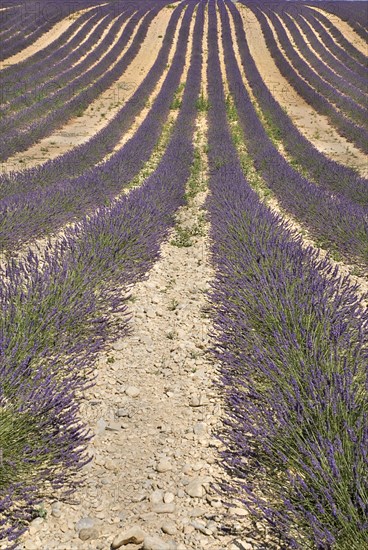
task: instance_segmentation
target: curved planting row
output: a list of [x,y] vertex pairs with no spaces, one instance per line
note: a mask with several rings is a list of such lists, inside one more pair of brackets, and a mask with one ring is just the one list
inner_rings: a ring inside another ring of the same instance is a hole
[[[276,31],[281,46],[292,65],[303,79],[307,81],[313,89],[317,91],[319,95],[335,105],[343,113],[361,127],[367,126],[367,110],[360,107],[352,100],[340,93],[335,87],[330,85],[320,77],[318,73],[314,72],[304,60],[300,56],[298,52],[293,46],[285,30],[278,17],[271,10],[267,10],[266,14],[268,15],[272,24]],[[303,54],[305,49],[303,45],[303,40],[298,30],[295,31],[294,37]],[[367,134],[364,134],[368,140],[368,131]],[[362,128],[358,128],[362,131]]]
[[[315,10],[307,9],[302,11],[303,15],[305,15],[307,19],[316,30],[323,41],[333,54],[352,70],[364,77],[366,74],[367,59],[365,55],[354,47],[344,36],[325,15]],[[331,37],[324,28],[325,26],[331,34]]]
[[[304,10],[296,19],[306,31],[313,47],[330,67],[349,81],[363,92],[367,92],[367,78],[366,69],[351,58],[349,54],[341,48],[334,50],[335,41],[322,26],[319,21],[310,14],[310,10]],[[337,56],[340,49],[343,55]],[[345,61],[341,61],[341,56]]]
[[68,54],[68,45],[76,34],[92,17],[97,18],[98,14],[98,10],[89,10],[78,17],[59,37],[44,48],[39,50],[32,55],[21,61],[13,65],[5,66],[1,72],[4,82],[15,83],[19,77],[25,78],[34,76],[34,72],[42,71],[46,68],[45,63],[49,65],[50,70],[54,64],[56,65],[64,56]]
[[191,19],[195,4],[191,3],[186,10],[180,31],[172,64],[160,91],[149,113],[132,138],[106,162],[87,171],[77,178],[58,181],[44,189],[37,189],[29,193],[16,195],[2,201],[0,207],[0,234],[1,248],[9,250],[37,237],[46,235],[67,223],[84,215],[111,200],[124,189],[148,160],[158,140],[167,117],[184,68]]
[[[4,60],[19,52],[27,47],[49,30],[57,23],[77,10],[76,5],[70,4],[53,3],[51,4],[46,0],[42,0],[35,2],[22,3],[19,10],[18,27],[18,31],[4,43],[0,56],[0,60]],[[78,10],[94,6],[100,2],[86,0],[82,0],[78,7]]]
[[[144,11],[138,12],[131,18],[123,32],[121,33],[122,22],[119,17],[113,24],[110,30],[96,49],[99,56],[95,57],[93,48],[82,63],[81,71],[78,65],[71,69],[70,81],[67,77],[64,84],[61,80],[61,85],[53,87],[53,80],[49,81],[52,89],[48,90],[46,83],[43,89],[45,96],[41,92],[35,101],[28,106],[26,101],[21,110],[4,117],[0,124],[0,130],[16,135],[22,132],[22,125],[28,131],[28,125],[32,125],[33,119],[40,119],[50,111],[54,111],[58,106],[65,105],[70,99],[72,95],[74,100],[82,92],[109,72],[123,52],[137,25],[143,24],[143,29],[148,30],[149,24],[159,11],[157,7],[147,14],[146,19]],[[88,47],[92,48],[110,22],[110,18],[103,19],[88,39]],[[142,31],[138,35],[140,45],[145,35]],[[22,98],[18,98],[22,107]],[[112,43],[113,47],[109,49]]]
[[[89,436],[79,418],[78,395],[90,382],[90,376],[96,354],[107,342],[127,329],[124,315],[120,326],[114,326],[106,317],[105,312],[123,312],[122,288],[144,276],[159,255],[159,247],[173,223],[176,210],[184,203],[185,188],[194,154],[192,141],[195,127],[196,103],[201,84],[202,44],[204,8],[202,3],[198,9],[194,32],[194,47],[181,109],[169,144],[160,165],[142,186],[121,199],[110,209],[102,209],[91,218],[87,218],[71,231],[52,249],[47,249],[42,259],[31,254],[24,262],[12,263],[6,267],[7,282],[0,296],[2,308],[1,325],[1,379],[5,382],[0,388],[0,413],[5,421],[0,424],[0,440],[3,451],[2,475],[0,489],[0,510],[3,515],[0,538],[14,541],[24,529],[24,522],[31,518],[34,507],[44,495],[46,479],[56,491],[65,483],[72,484],[72,477],[86,462],[85,450]],[[17,324],[19,328],[16,339],[11,337]]]
[[324,96],[319,93],[300,77],[293,67],[284,56],[279,49],[266,18],[262,12],[255,6],[251,3],[248,3],[244,0],[243,3],[253,10],[261,25],[262,31],[271,54],[278,68],[281,73],[295,89],[300,96],[319,113],[328,117],[330,121],[341,135],[353,143],[364,152],[368,151],[366,132],[360,127],[353,123],[331,105]]
[[[93,16],[84,24],[79,29],[73,38],[69,41],[64,49],[66,55],[60,63],[53,63],[52,66],[45,66],[45,61],[42,62],[43,69],[39,70],[32,66],[29,70],[29,74],[28,78],[22,73],[18,74],[15,82],[7,81],[6,96],[3,98],[6,103],[0,110],[0,114],[4,116],[9,114],[13,111],[24,107],[28,107],[39,98],[44,96],[46,91],[50,94],[79,74],[83,70],[88,69],[89,65],[84,61],[79,63],[79,60],[88,53],[99,39],[102,33],[111,21],[112,15],[107,12],[100,17]],[[94,60],[98,59],[97,55]]]
[[[41,111],[41,115],[46,110],[52,109],[47,115],[32,123],[21,132],[19,129],[10,130],[7,136],[1,136],[0,145],[0,160],[5,160],[15,153],[26,149],[31,145],[50,134],[57,128],[79,112],[87,108],[87,106],[118,79],[136,55],[147,32],[149,25],[157,14],[160,8],[154,6],[141,21],[140,25],[131,45],[122,57],[109,69],[110,64],[116,60],[132,34],[135,26],[140,22],[145,9],[136,13],[130,20],[123,32],[118,42],[98,64],[78,78],[79,93],[68,100],[70,93],[69,87],[58,92],[26,110],[28,115],[31,110],[33,117]],[[85,84],[87,88],[83,89]],[[66,98],[67,102],[63,103]]]
[[314,251],[302,247],[301,242],[281,219],[261,203],[243,176],[227,123],[218,52],[215,2],[210,0],[209,56],[208,75],[210,107],[209,114],[209,138],[210,195],[207,203],[211,221],[212,253],[216,274],[211,295],[216,334],[214,353],[220,364],[220,388],[225,397],[225,421],[219,436],[226,447],[222,460],[230,477],[224,493],[232,492],[258,517],[266,519],[288,548],[349,548],[357,550],[367,546],[366,514],[367,480],[364,475],[368,434],[363,387],[367,382],[367,352],[363,345],[367,335],[367,313],[349,283],[332,271],[328,261],[319,259]]
[[345,21],[365,40],[368,40],[368,32],[366,29],[368,12],[366,2],[359,2],[354,4],[354,9],[351,9],[351,5],[349,1],[341,1],[337,3],[326,1],[315,3],[315,6],[325,11],[333,14]]
[[268,187],[274,192],[282,207],[304,223],[317,241],[337,251],[345,257],[355,256],[360,262],[368,266],[368,227],[367,210],[352,203],[342,196],[335,196],[318,187],[293,169],[273,145],[257,115],[248,93],[243,83],[242,76],[236,61],[232,40],[228,14],[223,4],[221,4],[222,32],[225,38],[224,42],[225,64],[230,91],[233,96],[238,111],[239,121],[244,134],[246,144],[255,166],[262,176]]
[[232,15],[235,27],[238,47],[242,63],[247,79],[257,101],[267,119],[271,121],[281,138],[284,146],[289,155],[299,164],[318,185],[325,189],[344,196],[354,203],[368,207],[368,181],[360,177],[354,170],[344,166],[326,157],[316,149],[310,141],[304,137],[275,99],[269,89],[265,84],[250,53],[241,17],[237,9],[231,1],[227,1],[227,5]]
[[111,152],[124,134],[129,129],[138,113],[144,108],[146,102],[163,73],[166,67],[176,28],[181,14],[186,4],[182,2],[172,13],[160,51],[156,60],[140,86],[122,108],[108,124],[84,144],[79,145],[66,153],[39,166],[18,172],[0,176],[0,199],[16,194],[28,193],[35,190],[45,189],[49,185],[68,179],[74,179],[100,161]]
[[[287,27],[290,32],[292,37],[300,52],[310,65],[313,70],[327,83],[331,85],[340,92],[351,98],[355,103],[351,104],[347,114],[358,123],[362,123],[368,114],[366,107],[367,105],[367,95],[350,83],[350,79],[339,75],[335,69],[336,61],[332,55],[328,65],[319,59],[310,48],[300,31],[301,29],[309,42],[320,44],[312,31],[301,17],[297,20],[300,30],[297,26],[293,20],[284,10],[280,10],[281,14],[277,11],[281,18],[282,23]],[[337,62],[338,68],[342,63]],[[332,88],[327,88],[330,92]]]

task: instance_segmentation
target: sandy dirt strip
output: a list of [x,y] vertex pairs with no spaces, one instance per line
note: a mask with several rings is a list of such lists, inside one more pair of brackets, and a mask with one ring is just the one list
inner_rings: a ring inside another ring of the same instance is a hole
[[327,117],[320,115],[301,98],[294,89],[281,74],[274,61],[266,45],[259,22],[251,10],[241,5],[239,11],[242,17],[251,54],[265,83],[278,103],[285,109],[293,122],[307,139],[311,141],[318,150],[340,163],[358,169],[361,174],[367,175],[367,160],[364,154],[341,136],[337,132],[330,124]]

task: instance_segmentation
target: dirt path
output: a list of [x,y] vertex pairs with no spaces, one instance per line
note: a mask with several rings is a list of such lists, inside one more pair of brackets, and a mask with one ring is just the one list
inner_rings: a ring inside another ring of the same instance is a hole
[[334,128],[330,125],[327,117],[320,115],[301,98],[294,89],[280,73],[266,45],[259,22],[253,12],[242,5],[239,10],[243,20],[250,50],[262,78],[276,100],[287,112],[293,122],[305,137],[310,140],[317,149],[336,161],[359,170],[362,175],[368,175],[367,160],[363,153],[338,134]]
[[[337,16],[314,6],[306,6],[319,12],[329,19],[334,26],[343,34],[345,38],[351,42],[355,48],[365,55],[368,55],[368,46],[364,40],[364,39],[359,36],[348,23],[342,20]],[[321,23],[325,28],[328,33],[329,31],[325,26],[321,21]]]
[[23,50],[0,62],[0,69],[11,66],[24,60],[50,45],[54,41],[58,39],[74,22],[81,15],[95,8],[96,6],[76,12],[55,24],[52,28],[41,36],[32,44]]
[[[16,154],[2,164],[2,171],[7,172],[36,166],[56,157],[91,138],[97,132],[105,127],[140,85],[157,57],[172,11],[164,7],[154,19],[149,27],[147,35],[137,55],[118,80],[89,105],[80,117],[74,117],[65,125],[27,150]],[[134,38],[134,33],[126,49]]]

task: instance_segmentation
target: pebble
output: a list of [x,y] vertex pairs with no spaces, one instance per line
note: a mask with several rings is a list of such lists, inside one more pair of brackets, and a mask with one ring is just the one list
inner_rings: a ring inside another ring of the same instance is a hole
[[152,506],[152,511],[159,514],[166,513],[174,513],[176,509],[176,507],[175,503],[171,502],[169,503],[161,503],[153,505]]
[[173,502],[175,498],[174,494],[170,492],[166,492],[164,495],[164,503],[168,503],[166,504]]
[[79,531],[79,537],[82,541],[91,540],[98,538],[99,535],[97,529],[93,528],[84,528]]
[[208,432],[208,428],[206,424],[202,422],[198,422],[193,428],[193,433],[199,437],[203,437],[206,436]]
[[163,502],[164,494],[165,493],[161,490],[157,489],[150,495],[150,503],[154,505],[159,504]]
[[168,471],[172,470],[172,466],[171,462],[167,459],[161,459],[156,466],[156,471],[160,473],[164,473]]
[[95,519],[94,519],[90,517],[83,517],[77,522],[75,526],[75,530],[78,532],[83,529],[87,529],[95,527],[96,522]]
[[166,521],[162,524],[161,529],[164,533],[170,535],[174,535],[177,533],[177,529],[175,524],[173,521],[167,520],[169,521]]
[[185,491],[190,497],[195,498],[199,498],[203,497],[205,491],[204,490],[201,480],[197,478],[193,480],[185,487]]
[[196,521],[192,521],[190,525],[192,525],[194,528],[207,536],[208,536],[212,534],[212,531],[206,528],[206,526]]
[[44,519],[40,517],[36,518],[30,523],[30,526],[29,531],[31,535],[33,535],[35,534],[41,529],[44,522]]
[[170,543],[168,543],[159,537],[157,536],[148,536],[144,539],[143,550],[174,550],[177,546]]
[[125,391],[126,395],[129,397],[133,398],[137,398],[140,394],[140,389],[134,386],[128,386]]
[[120,418],[125,417],[130,417],[131,415],[129,411],[127,409],[123,408],[119,408],[116,413],[116,416]]
[[138,545],[142,543],[145,539],[146,535],[144,531],[138,526],[134,526],[129,529],[117,535],[114,539],[111,545],[111,549],[114,550],[119,548],[122,546],[130,544],[134,544]]

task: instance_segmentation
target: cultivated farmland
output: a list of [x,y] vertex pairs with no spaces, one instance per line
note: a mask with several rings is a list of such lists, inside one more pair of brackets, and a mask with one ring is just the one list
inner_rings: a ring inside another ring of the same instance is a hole
[[181,0],[80,0],[70,2],[0,0],[1,76],[0,119],[0,550],[103,550],[120,548],[150,550],[362,550],[368,547],[368,207],[367,2],[354,1]]

